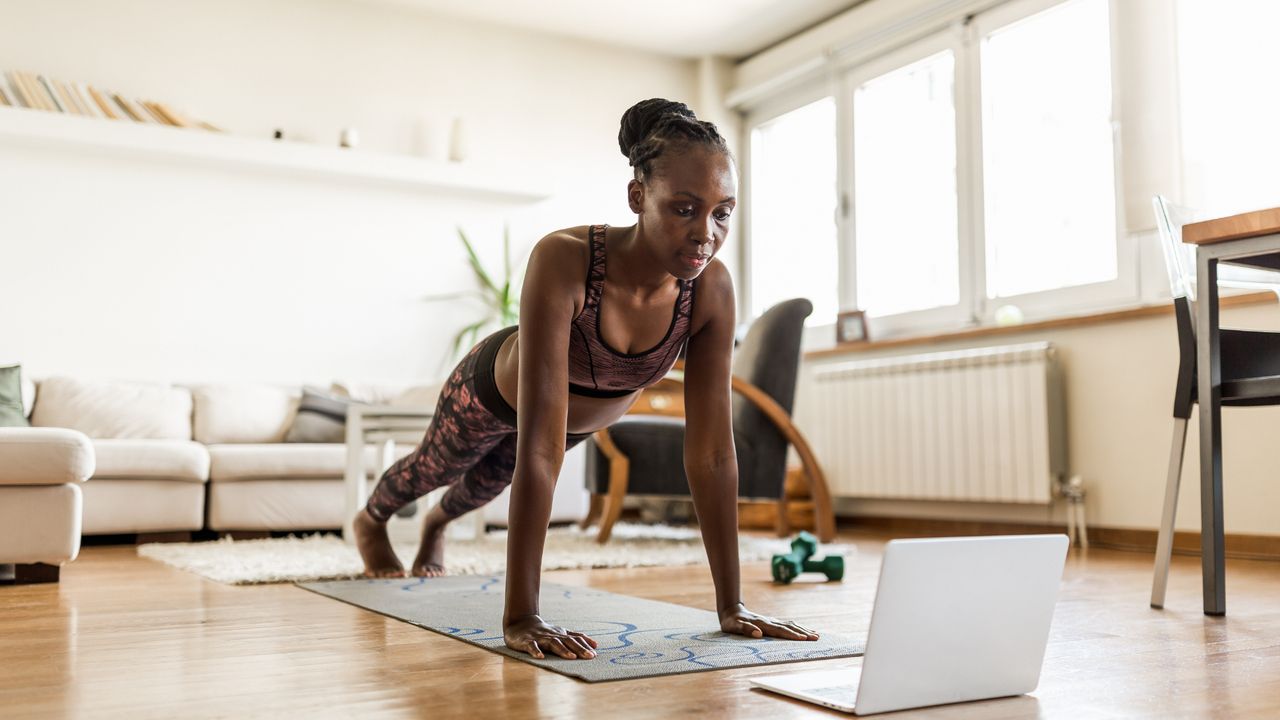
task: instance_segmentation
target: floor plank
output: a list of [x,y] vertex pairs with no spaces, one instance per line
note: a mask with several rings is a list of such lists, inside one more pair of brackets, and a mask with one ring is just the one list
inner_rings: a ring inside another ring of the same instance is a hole
[[[820,708],[748,688],[748,677],[779,672],[777,667],[726,670],[590,685],[287,585],[239,587],[221,585],[136,556],[134,547],[87,547],[58,584],[0,587],[0,712],[5,718],[90,716],[199,717],[569,717],[601,714],[639,718],[702,715],[713,718],[838,716]],[[1095,549],[1070,553],[1040,685],[1030,696],[910,711],[894,718],[1277,717],[1280,707],[1280,563],[1230,559],[1227,566],[1228,617],[1211,619],[1201,614],[1198,558],[1174,557],[1166,611],[1148,609],[1152,559],[1147,554]],[[792,618],[817,629],[862,637],[867,629],[885,537],[843,532],[841,540],[857,545],[842,583],[771,584],[767,562],[744,565],[743,595],[753,610]],[[709,609],[714,595],[705,567],[548,572],[547,580]],[[805,663],[815,669],[847,666],[849,659]]]

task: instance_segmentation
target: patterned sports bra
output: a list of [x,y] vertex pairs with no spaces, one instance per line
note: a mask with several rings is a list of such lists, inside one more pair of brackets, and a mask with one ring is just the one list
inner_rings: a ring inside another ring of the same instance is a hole
[[572,323],[569,351],[568,375],[570,392],[578,395],[609,398],[624,396],[657,383],[674,365],[688,337],[691,321],[695,282],[677,278],[679,293],[674,306],[671,323],[663,340],[655,347],[641,353],[621,353],[608,346],[600,333],[599,312],[605,278],[605,225],[592,225],[589,232],[591,254],[584,307]]

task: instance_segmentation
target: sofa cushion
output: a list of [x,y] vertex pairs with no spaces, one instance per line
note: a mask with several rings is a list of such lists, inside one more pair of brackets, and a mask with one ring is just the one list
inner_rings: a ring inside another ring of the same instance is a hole
[[142,439],[95,439],[93,443],[96,456],[96,468],[94,479],[110,478],[115,479],[168,479],[204,483],[208,477],[210,462],[208,451],[204,445],[191,441],[154,440]]
[[[342,444],[316,443],[300,444],[225,444],[208,446],[211,462],[209,478],[213,482],[291,478],[310,479],[335,479],[344,477],[346,462],[346,446]],[[366,473],[375,472],[376,456],[375,448],[368,446],[363,457]],[[400,459],[415,449],[410,445],[396,445],[395,458]]]
[[192,440],[192,396],[187,389],[160,383],[82,380],[68,377],[52,377],[39,383],[39,397],[30,419],[34,426],[72,428],[93,438],[138,438],[180,440]]
[[90,439],[81,432],[62,428],[0,428],[0,485],[49,485],[82,482],[91,478],[95,468],[94,449]]
[[96,479],[82,485],[84,502],[83,521],[83,533],[87,535],[183,531],[200,530],[204,524],[207,488],[205,484],[161,479]]
[[439,395],[443,386],[443,382],[438,382],[419,385],[401,385],[374,383],[364,383],[344,381],[334,381],[329,388],[333,394],[361,403],[376,405],[427,407],[435,407]]
[[82,527],[82,494],[79,485],[63,484],[41,487],[0,487],[0,563],[43,563],[56,565],[76,558],[80,546]]
[[295,417],[284,439],[289,443],[344,443],[345,437],[347,408],[354,402],[349,398],[335,396],[311,387],[303,387],[303,394]]
[[193,387],[194,407],[194,439],[205,444],[244,443],[282,443],[295,415],[301,393],[297,390],[267,385],[241,384],[211,384]]
[[0,427],[26,427],[30,425],[24,407],[22,394],[22,374],[20,365],[0,366]]

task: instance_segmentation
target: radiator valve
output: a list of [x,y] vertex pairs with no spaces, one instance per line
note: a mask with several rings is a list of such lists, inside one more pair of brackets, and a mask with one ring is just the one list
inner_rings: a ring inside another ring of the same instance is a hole
[[1083,548],[1088,548],[1088,540],[1085,516],[1085,502],[1086,492],[1083,486],[1083,478],[1079,475],[1074,475],[1069,478],[1060,479],[1058,483],[1058,494],[1067,501],[1067,525],[1069,538],[1072,545],[1078,545]]

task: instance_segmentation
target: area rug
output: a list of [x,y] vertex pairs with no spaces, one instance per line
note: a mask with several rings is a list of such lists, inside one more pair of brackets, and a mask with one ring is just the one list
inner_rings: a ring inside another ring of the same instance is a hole
[[542,660],[506,648],[501,630],[505,580],[500,574],[422,579],[358,580],[299,584],[299,587],[486,648],[552,671],[591,682],[628,679],[709,670],[862,655],[864,643],[822,632],[818,641],[793,641],[768,638],[756,639],[723,633],[715,612],[585,588],[542,582],[540,600],[541,616],[550,623],[585,632],[599,643],[595,659],[568,660],[549,654]]
[[[359,578],[364,567],[355,548],[333,534],[299,537],[235,541],[228,539],[196,543],[157,543],[138,546],[139,555],[227,584],[252,584]],[[697,529],[620,523],[615,525],[611,540],[603,546],[595,542],[595,529],[584,531],[574,526],[549,529],[544,550],[543,570],[686,565],[706,563],[706,555]],[[445,562],[449,574],[491,574],[505,571],[506,531],[496,531],[474,540],[447,539]],[[739,558],[743,562],[769,560],[773,554],[789,552],[789,540],[740,534]],[[396,544],[395,551],[407,568],[418,548],[412,544]],[[823,545],[818,552],[851,555],[855,549],[849,545]]]

